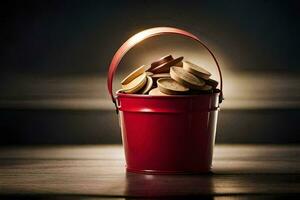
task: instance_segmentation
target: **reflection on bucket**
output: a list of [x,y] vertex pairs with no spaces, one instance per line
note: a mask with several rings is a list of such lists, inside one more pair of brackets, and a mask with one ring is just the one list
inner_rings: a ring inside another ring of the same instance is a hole
[[[156,198],[163,198],[172,199],[172,197],[185,196],[189,195],[194,196],[200,198],[196,195],[202,195],[202,196],[211,194],[216,193],[214,184],[214,180],[211,175],[193,176],[174,176],[158,175],[140,174],[126,173],[126,186],[125,195],[131,197]],[[206,196],[205,200],[206,199],[214,199],[214,197]]]

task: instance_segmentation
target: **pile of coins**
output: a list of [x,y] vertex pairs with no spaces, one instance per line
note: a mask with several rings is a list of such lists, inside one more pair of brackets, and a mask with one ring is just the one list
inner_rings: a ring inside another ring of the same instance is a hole
[[212,79],[210,79],[211,73],[201,67],[185,60],[182,56],[174,59],[172,55],[168,55],[161,58],[147,66],[143,65],[132,72],[125,78],[121,81],[122,89],[117,91],[120,92],[130,94],[138,94],[161,95],[179,95],[190,94],[211,93],[218,86],[218,82]]

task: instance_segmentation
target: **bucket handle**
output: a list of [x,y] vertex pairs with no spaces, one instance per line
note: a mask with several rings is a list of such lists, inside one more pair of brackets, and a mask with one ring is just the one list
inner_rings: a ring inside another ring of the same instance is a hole
[[109,67],[107,82],[107,84],[108,90],[112,100],[116,107],[117,109],[116,100],[116,99],[113,94],[112,89],[114,75],[117,68],[121,60],[126,53],[137,44],[146,39],[149,38],[160,35],[169,34],[176,34],[190,38],[196,41],[202,45],[210,54],[213,58],[218,70],[220,82],[220,92],[219,103],[220,103],[224,100],[223,95],[223,86],[222,75],[220,67],[216,58],[212,52],[197,36],[193,35],[193,34],[181,29],[170,27],[157,27],[153,28],[147,29],[136,34],[129,38],[117,51],[113,57]]

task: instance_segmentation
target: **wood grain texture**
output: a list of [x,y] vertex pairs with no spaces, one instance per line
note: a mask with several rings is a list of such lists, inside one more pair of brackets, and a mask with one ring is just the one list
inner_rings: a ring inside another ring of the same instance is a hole
[[0,194],[4,195],[17,194],[60,195],[96,195],[100,197],[159,197],[210,195],[269,195],[300,194],[300,147],[296,146],[239,145],[220,145],[215,148],[213,173],[204,175],[146,175],[126,173],[124,167],[124,159],[122,146],[116,145],[100,145],[98,146],[52,146],[30,147],[13,147],[0,149]]

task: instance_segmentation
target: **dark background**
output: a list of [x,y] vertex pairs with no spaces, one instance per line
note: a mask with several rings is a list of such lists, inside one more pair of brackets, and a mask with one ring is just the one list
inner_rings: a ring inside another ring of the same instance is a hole
[[210,38],[218,43],[227,54],[228,59],[236,65],[238,70],[268,70],[299,71],[299,8],[297,1],[242,1],[223,0],[215,1],[85,1],[57,1],[53,0],[47,1],[2,1],[1,10],[1,63],[2,73],[29,73],[50,75],[77,74],[87,73],[92,74],[105,73],[111,57],[118,46],[131,35],[143,29],[158,26],[171,26],[180,27]]
[[300,107],[299,32],[299,3],[295,1],[214,1],[79,1],[53,1],[1,1],[1,45],[0,64],[1,68],[0,81],[0,125],[2,138],[0,142],[2,145],[25,144],[56,144],[121,143],[117,117],[109,100],[105,86],[106,71],[111,58],[119,46],[130,36],[144,29],[157,26],[172,26],[182,28],[201,36],[220,58],[224,71],[225,98],[224,108],[220,113],[219,117],[217,143],[299,143],[299,131]]

